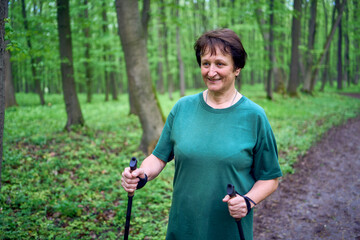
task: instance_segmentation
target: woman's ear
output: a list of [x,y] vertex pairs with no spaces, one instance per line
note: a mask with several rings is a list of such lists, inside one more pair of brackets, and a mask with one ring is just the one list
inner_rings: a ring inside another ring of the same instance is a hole
[[235,71],[235,75],[236,77],[240,74],[241,68],[237,68]]

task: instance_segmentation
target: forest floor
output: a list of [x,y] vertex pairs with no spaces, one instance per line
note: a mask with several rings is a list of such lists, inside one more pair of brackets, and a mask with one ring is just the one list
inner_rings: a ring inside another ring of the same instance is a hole
[[[295,173],[284,177],[281,181],[277,191],[256,207],[254,218],[254,240],[285,239],[294,239],[298,240],[305,239],[349,239],[360,240],[360,116],[349,120],[345,124],[330,129],[317,144],[310,149],[306,155],[302,157],[294,167]],[[349,96],[360,98],[360,94],[349,94]]]

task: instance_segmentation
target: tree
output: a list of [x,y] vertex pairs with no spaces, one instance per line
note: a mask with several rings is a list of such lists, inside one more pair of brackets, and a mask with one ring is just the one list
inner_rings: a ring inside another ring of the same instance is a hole
[[174,82],[172,73],[170,69],[169,56],[169,45],[167,41],[168,37],[168,32],[167,17],[165,9],[165,5],[164,0],[160,0],[160,15],[164,18],[162,24],[163,32],[162,30],[163,35],[162,37],[164,45],[163,48],[164,48],[165,68],[165,73],[167,81],[168,87],[168,91],[169,99],[171,100],[173,99],[172,94],[174,86]]
[[150,0],[143,0],[143,4],[141,20],[142,25],[144,30],[144,35],[147,42],[148,32],[148,25],[150,18]]
[[[149,14],[150,8],[150,0],[143,0],[143,7],[141,17],[141,24],[143,32],[143,37],[145,41],[145,46],[147,46],[148,30],[148,25],[150,18],[150,12]],[[135,97],[133,92],[129,89],[128,91],[129,95],[130,109],[130,114],[140,115],[139,114],[135,105],[135,102],[138,101],[134,99]],[[120,14],[117,7],[117,17]],[[118,20],[119,22],[119,17]]]
[[301,30],[301,0],[294,0],[294,9],[292,22],[291,39],[292,37],[291,54],[290,73],[290,77],[287,89],[288,94],[291,96],[297,96],[297,88],[299,84],[299,58],[300,54],[299,53],[299,49]]
[[[354,9],[353,13],[355,25],[354,30],[355,35],[354,40],[354,48],[356,49],[360,49],[360,37],[359,14],[360,12],[357,0],[355,0],[354,2],[353,0]],[[355,69],[354,77],[353,79],[353,83],[357,84],[359,82],[360,76],[360,54],[358,50],[356,53],[355,51],[355,61],[353,61],[355,65],[354,69]]]
[[128,0],[115,0],[118,20],[118,25],[120,37],[125,57],[126,67],[128,79],[129,90],[133,96],[134,105],[139,116],[143,132],[140,148],[146,154],[150,153],[157,142],[162,130],[164,122],[160,108],[155,95],[154,88],[152,84],[147,55],[146,41],[144,35],[143,25],[141,23],[138,5],[138,1]]
[[164,33],[163,34],[164,28],[164,26],[166,17],[164,13],[164,7],[163,3],[160,2],[159,11],[158,22],[159,20],[158,29],[158,39],[159,37],[158,46],[158,55],[159,59],[157,65],[157,72],[158,78],[156,82],[157,89],[160,93],[164,93],[164,87],[163,68],[163,60],[162,62],[163,56],[163,48],[164,50],[163,42],[167,39],[163,39]]
[[3,133],[4,129],[5,109],[5,68],[4,64],[5,46],[5,22],[8,15],[8,0],[0,0],[0,191],[1,189],[1,174],[2,170],[3,154]]
[[311,0],[310,12],[309,27],[308,43],[306,57],[306,72],[304,82],[303,89],[302,89],[304,92],[311,93],[311,77],[313,65],[313,56],[312,52],[314,48],[315,43],[316,27],[317,4],[317,0]]
[[[117,89],[115,75],[113,64],[115,62],[114,58],[114,54],[110,51],[110,44],[106,41],[105,40],[103,47],[104,49],[103,60],[106,65],[104,74],[105,80],[105,101],[108,101],[109,97],[108,96],[111,89],[112,98],[113,100],[117,100],[118,99],[117,94]],[[103,36],[107,36],[109,32],[108,30],[108,26],[109,24],[107,15],[106,2],[102,0],[102,11],[101,9],[102,17],[102,28]]]
[[12,79],[12,72],[10,58],[10,51],[6,49],[4,57],[4,61],[5,69],[4,67],[5,75],[5,108],[11,107],[12,106],[16,106],[17,104],[15,96],[15,92]]
[[[330,44],[335,33],[335,31],[339,24],[342,17],[342,14],[344,9],[344,5],[346,2],[346,0],[344,0],[343,5],[342,3],[339,7],[338,15],[335,21],[334,21],[330,32],[326,39],[322,52],[313,69],[311,76],[311,82],[310,91],[313,91],[316,81],[315,81],[317,77],[319,70],[320,66],[324,60],[330,46]],[[334,11],[336,7],[335,5],[334,9]]]
[[[337,60],[337,87],[338,89],[342,89],[342,67],[343,69],[342,62],[342,21],[340,18],[338,33],[338,37]],[[335,6],[338,12],[338,15],[342,14],[342,10],[340,8],[340,0],[336,0],[335,2]],[[341,10],[341,14],[340,12]]]
[[345,79],[347,82],[349,87],[351,82],[350,79],[350,50],[349,29],[349,12],[347,4],[346,3],[345,8],[346,18],[345,25],[346,23],[344,36],[345,44]]
[[[177,57],[179,65],[179,71],[180,89],[180,96],[185,96],[185,77],[184,68],[184,64],[181,52],[180,32],[180,30],[179,23],[177,23],[176,30],[176,37],[177,53]],[[176,10],[176,19],[179,19],[179,7],[177,7]],[[179,0],[176,0],[176,5],[179,6]]]
[[[273,98],[272,82],[275,82],[274,91],[281,93],[285,93],[285,73],[283,68],[278,66],[278,62],[277,58],[275,54],[274,29],[275,23],[274,15],[274,11],[279,11],[274,8],[280,4],[276,4],[272,1],[269,1],[269,19],[268,24],[265,18],[266,13],[263,11],[263,7],[258,0],[255,1],[256,4],[255,15],[258,26],[264,42],[264,49],[267,54],[268,52],[266,59],[268,59],[268,70],[265,85],[268,100]],[[280,46],[278,53],[282,55],[282,49]],[[252,82],[254,81],[254,77],[251,75]],[[268,25],[268,29],[264,28]],[[280,18],[279,13],[277,16]],[[253,76],[253,70],[252,73]]]
[[[327,81],[328,77],[328,73],[330,56],[330,51],[327,51],[325,57],[324,62],[325,60],[323,70],[321,88],[320,86],[320,91],[324,91],[325,85]],[[323,7],[324,11],[324,23],[325,31],[327,34],[328,30],[328,17],[326,5],[325,0],[322,0]],[[333,18],[334,22],[335,21],[334,19],[334,15]]]
[[25,5],[25,0],[21,0],[22,6],[22,12],[24,24],[25,29],[27,33],[26,35],[28,48],[29,48],[30,54],[31,65],[32,75],[35,81],[35,88],[37,93],[39,94],[40,100],[41,105],[45,105],[45,101],[43,92],[41,88],[41,82],[36,70],[36,62],[35,58],[31,52],[32,52],[32,45],[29,32],[29,29],[27,17]]
[[[285,58],[287,49],[285,45],[286,45],[286,41],[284,41],[286,38],[286,22],[287,16],[285,8],[285,0],[277,1],[277,4],[273,7],[278,6],[274,11],[281,12],[276,15],[276,19],[274,19],[275,23],[274,25],[278,27],[281,26],[282,31],[275,31],[274,36],[275,34],[275,39],[283,39],[278,44],[278,49],[274,50],[277,54],[278,58],[274,53],[274,64],[277,63],[274,67],[274,91],[278,93],[285,94],[286,90],[286,72],[284,68],[286,64]],[[278,61],[275,60],[278,59]],[[276,47],[275,43],[274,44]]]
[[[108,32],[108,22],[107,17],[106,2],[104,1],[102,1],[102,31],[104,36],[106,36]],[[109,99],[110,86],[109,75],[108,67],[106,65],[104,70],[105,86],[105,101],[108,101]],[[106,41],[103,46],[104,53],[103,55],[103,59],[104,63],[107,63],[108,57],[107,53],[109,48],[109,45]]]
[[269,23],[270,27],[269,28],[269,61],[270,63],[268,71],[267,80],[266,86],[267,98],[271,100],[273,99],[272,85],[273,67],[274,53],[274,49],[273,45],[274,45],[273,37],[274,33],[273,34],[274,16],[274,1],[272,0],[270,0],[269,5],[270,3],[270,8]]
[[87,88],[87,102],[90,103],[92,98],[92,69],[90,65],[91,58],[90,57],[90,23],[88,13],[88,0],[84,0],[84,29],[83,29],[85,40],[85,59],[84,63],[85,71],[86,84]]
[[84,125],[84,121],[81,110],[75,86],[72,51],[72,44],[70,23],[69,6],[69,0],[57,0],[57,17],[59,38],[60,46],[61,70],[62,84],[65,104],[66,108],[67,116],[67,122],[65,128],[70,131],[72,125]]

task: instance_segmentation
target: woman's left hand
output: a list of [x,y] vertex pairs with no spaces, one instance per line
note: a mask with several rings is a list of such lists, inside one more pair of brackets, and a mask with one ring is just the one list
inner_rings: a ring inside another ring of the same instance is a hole
[[240,219],[246,216],[247,214],[247,206],[244,198],[237,194],[235,195],[237,196],[232,198],[228,195],[226,195],[223,199],[222,201],[228,203],[228,207],[230,215],[234,218],[236,219]]

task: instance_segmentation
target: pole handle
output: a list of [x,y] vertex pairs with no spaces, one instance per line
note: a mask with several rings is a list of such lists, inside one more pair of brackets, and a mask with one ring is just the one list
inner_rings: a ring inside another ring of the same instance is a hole
[[236,196],[236,193],[235,188],[232,184],[228,184],[227,187],[227,194],[232,198]]
[[136,157],[132,157],[130,161],[129,167],[130,165],[130,170],[133,171],[137,169],[137,158]]
[[[132,157],[129,164],[130,169],[130,173],[131,172],[137,169],[137,162],[138,162],[136,157]],[[134,193],[128,193],[128,197],[133,197],[134,195]]]

